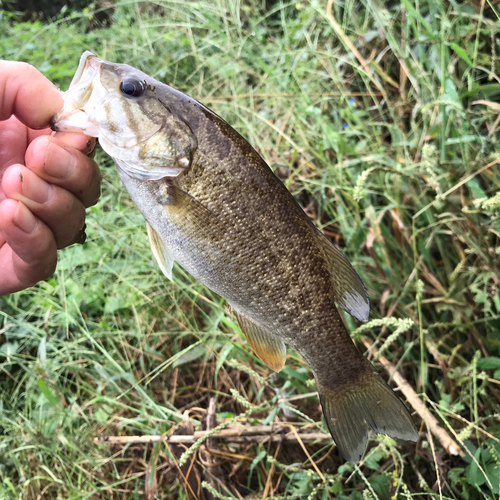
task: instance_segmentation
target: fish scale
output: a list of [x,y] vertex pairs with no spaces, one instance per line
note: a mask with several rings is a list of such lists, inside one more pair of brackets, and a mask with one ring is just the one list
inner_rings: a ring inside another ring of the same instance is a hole
[[358,461],[365,449],[369,430],[408,440],[417,440],[416,429],[407,409],[352,343],[335,303],[358,319],[366,321],[369,315],[369,302],[363,283],[345,257],[315,227],[289,192],[261,157],[244,138],[223,120],[197,101],[130,66],[103,61],[86,51],[68,91],[64,94],[65,106],[51,121],[54,130],[84,132],[98,137],[103,148],[115,161],[120,178],[146,221],[153,254],[165,275],[171,279],[174,261],[229,303],[243,332],[258,356],[273,370],[280,371],[287,359],[284,341],[296,349],[308,363],[316,379],[320,400],[328,427],[342,455],[351,462]]

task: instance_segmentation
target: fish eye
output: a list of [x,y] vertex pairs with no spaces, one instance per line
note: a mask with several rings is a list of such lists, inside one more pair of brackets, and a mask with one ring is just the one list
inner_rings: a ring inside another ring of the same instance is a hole
[[122,94],[127,97],[139,97],[143,95],[146,89],[144,85],[141,81],[132,78],[128,78],[121,81],[119,85],[119,89]]

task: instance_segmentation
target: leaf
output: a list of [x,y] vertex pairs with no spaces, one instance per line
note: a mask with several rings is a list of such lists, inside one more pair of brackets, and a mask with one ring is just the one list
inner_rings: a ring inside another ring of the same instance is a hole
[[56,407],[60,405],[60,401],[51,391],[43,379],[37,379],[37,384],[41,391],[50,404]]
[[402,0],[402,3],[408,13],[412,18],[417,20],[425,27],[428,34],[431,39],[435,39],[435,34],[431,25],[425,18],[420,15],[411,3],[407,0]]
[[217,360],[215,372],[214,376],[215,378],[215,384],[217,387],[217,380],[218,374],[227,357],[231,351],[233,349],[234,345],[230,343],[229,343],[224,346],[224,347],[220,353]]
[[273,409],[265,419],[263,422],[263,425],[267,425],[271,424],[274,420],[280,408],[278,407],[277,407]]
[[453,468],[449,470],[447,478],[453,484],[460,484],[464,475],[464,468]]
[[109,420],[109,416],[113,413],[113,409],[106,405],[102,405],[101,407],[97,409],[94,413],[94,417],[98,422],[103,423],[108,421]]
[[485,475],[478,465],[481,453],[481,449],[479,447],[474,454],[476,461],[472,461],[470,465],[466,469],[466,479],[468,483],[474,486],[480,486],[485,483],[486,479]]
[[372,477],[369,481],[375,491],[378,495],[381,500],[389,500],[389,496],[390,478],[386,475],[382,474],[377,476]]
[[446,78],[445,85],[445,90],[442,96],[442,101],[450,101],[459,104],[462,108],[462,103],[454,82],[452,78]]
[[161,443],[155,443],[146,471],[145,490],[145,500],[153,500],[156,498],[157,488],[157,476],[156,476],[158,456],[161,449]]
[[335,480],[330,488],[330,491],[335,494],[341,493],[343,485],[342,481],[336,480],[336,482]]
[[492,356],[491,357],[481,358],[477,361],[477,364],[478,368],[485,370],[494,369],[500,369],[500,358]]
[[458,56],[464,60],[465,62],[471,66],[473,66],[472,62],[469,58],[467,53],[466,50],[461,47],[455,43],[450,43],[448,44],[455,52]]
[[500,93],[500,84],[496,83],[495,84],[475,85],[472,89],[465,92],[461,95],[461,99],[462,98],[468,97],[480,94],[487,95],[492,94],[496,94]]
[[8,477],[5,477],[3,480],[4,482],[15,495],[16,493],[16,491],[14,486]]
[[470,103],[473,105],[477,105],[482,104],[496,110],[500,111],[500,104],[492,101],[484,100],[477,100]]
[[102,423],[107,422],[109,418],[109,414],[102,408],[98,408],[94,413],[94,417],[97,422]]
[[486,475],[491,483],[493,488],[493,492],[497,495],[499,494],[500,486],[500,466],[495,463],[491,463],[485,466],[485,471]]
[[250,483],[254,468],[260,463],[267,454],[267,450],[262,450],[254,459],[252,462],[248,476],[247,485],[248,488],[250,488]]
[[19,347],[19,343],[17,342],[6,342],[0,346],[0,352],[5,354],[7,358],[8,357],[9,357],[17,352]]
[[380,469],[380,461],[383,457],[384,459],[385,452],[381,449],[378,450],[371,453],[370,454],[365,461],[365,465],[369,468],[373,470],[377,470]]
[[477,179],[475,178],[470,180],[466,183],[466,184],[474,198],[479,199],[485,198],[488,196],[485,192],[481,187]]
[[46,351],[47,337],[45,334],[41,339],[38,351],[38,357],[43,364],[46,360]]
[[199,358],[207,353],[207,347],[203,344],[201,344],[189,350],[176,359],[172,366],[177,367],[191,362]]

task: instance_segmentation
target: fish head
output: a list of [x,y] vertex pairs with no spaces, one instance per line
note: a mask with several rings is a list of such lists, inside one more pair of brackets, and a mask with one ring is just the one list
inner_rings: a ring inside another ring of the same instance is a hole
[[118,168],[124,170],[130,176],[143,180],[154,180],[166,177],[175,177],[188,168],[197,145],[196,138],[187,122],[173,112],[160,96],[158,90],[159,86],[167,87],[139,70],[125,64],[117,64],[101,60],[90,51],[86,51],[81,57],[79,65],[68,90],[63,93],[64,103],[63,109],[51,118],[52,130],[66,132],[79,132],[99,139],[101,146],[114,160]]

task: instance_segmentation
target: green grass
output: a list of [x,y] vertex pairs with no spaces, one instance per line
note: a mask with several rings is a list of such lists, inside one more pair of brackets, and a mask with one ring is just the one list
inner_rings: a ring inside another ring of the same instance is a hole
[[[197,98],[227,120],[257,148],[318,226],[342,248],[368,287],[373,318],[410,318],[415,325],[390,337],[396,327],[374,327],[363,333],[400,371],[465,452],[464,458],[447,455],[436,437],[430,442],[425,424],[417,446],[374,435],[360,467],[344,464],[331,444],[306,446],[324,481],[299,445],[275,444],[219,445],[220,475],[229,487],[221,491],[226,498],[256,497],[369,499],[424,497],[478,499],[500,497],[500,280],[499,121],[500,11],[496,2],[336,0],[331,12],[342,33],[327,14],[327,2],[215,2],[119,2],[109,27],[94,27],[92,9],[82,13],[65,12],[54,23],[23,22],[6,14],[0,19],[0,58],[29,61],[65,90],[84,49],[94,50],[101,58],[131,64]],[[247,425],[290,420],[296,428],[312,424],[325,430],[308,366],[290,349],[286,369],[274,375],[252,353],[223,302],[176,265],[173,283],[166,281],[150,256],[144,222],[129,199],[108,157],[101,153],[97,157],[103,172],[103,194],[99,204],[88,211],[88,243],[61,251],[55,276],[31,289],[0,299],[0,499],[103,499],[192,498],[175,463],[182,451],[160,445],[112,446],[92,442],[99,435],[163,434],[178,426],[186,409],[196,430],[200,430],[209,397],[216,397],[219,423],[240,415]],[[367,66],[357,59],[341,36],[353,42]],[[277,390],[288,398],[304,396],[289,403],[276,403]],[[191,474],[207,469],[197,454]],[[246,402],[260,407],[249,415]],[[345,316],[351,332],[358,325]]]

